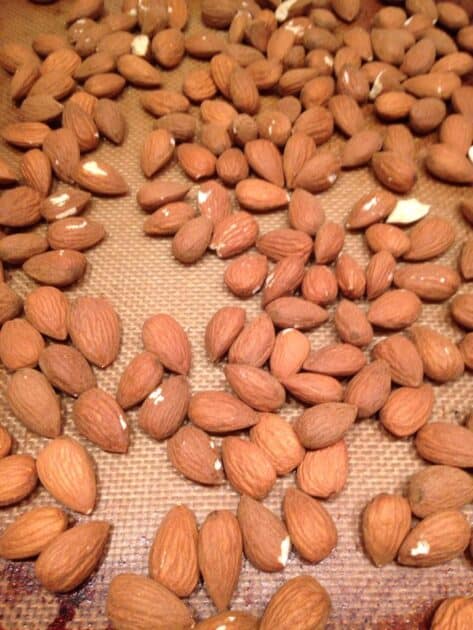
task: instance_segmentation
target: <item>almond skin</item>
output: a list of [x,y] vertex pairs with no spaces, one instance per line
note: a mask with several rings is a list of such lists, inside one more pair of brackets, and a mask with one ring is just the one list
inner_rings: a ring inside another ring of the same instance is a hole
[[106,451],[117,453],[127,453],[129,441],[129,429],[123,411],[113,397],[101,389],[94,387],[81,394],[73,406],[73,420],[78,431],[88,439]]
[[84,447],[77,441],[72,438],[64,436],[55,439],[47,444],[40,452],[37,459],[37,467],[39,479],[51,495],[67,507],[83,514],[91,514],[95,506],[96,494],[96,478],[92,459]]
[[345,403],[333,402],[319,404],[304,411],[295,422],[294,428],[301,443],[305,448],[312,449],[321,449],[336,443],[340,440],[355,421],[357,413],[357,408],[353,405]]
[[50,384],[44,375],[38,371],[29,368],[25,368],[15,372],[9,381],[6,394],[9,405],[15,416],[30,430],[45,437],[56,438],[61,432],[61,413],[60,402]]
[[163,519],[156,533],[149,557],[149,576],[180,597],[186,597],[194,590],[199,579],[198,554],[197,548],[198,538],[197,522],[194,514],[186,505],[179,505],[172,508]]
[[302,460],[304,453],[304,449],[301,445],[291,424],[277,414],[261,413],[259,416],[259,421],[250,431],[250,440],[260,447],[271,462],[278,475],[282,476],[287,474],[296,468]]
[[381,567],[391,562],[396,556],[411,526],[411,513],[408,501],[400,495],[393,495],[382,493],[373,498],[364,509],[362,517],[362,536],[365,549],[375,566]]
[[227,352],[242,330],[245,323],[246,313],[244,309],[240,307],[222,307],[212,316],[207,325],[205,333],[205,345],[207,354],[212,363],[220,360]]
[[342,491],[346,483],[348,475],[348,453],[345,441],[343,439],[332,445],[315,451],[307,452],[297,471],[297,484],[306,493],[314,497],[327,498],[337,495]]
[[201,391],[192,396],[189,404],[188,415],[191,421],[200,428],[210,433],[214,434],[225,433],[245,429],[255,425],[258,421],[258,415],[246,404],[227,392],[219,391]]
[[434,390],[430,385],[426,384],[418,388],[403,387],[393,391],[380,412],[380,421],[386,429],[398,437],[404,437],[416,433],[429,419],[431,415],[434,403]]
[[11,560],[30,558],[39,554],[62,532],[68,527],[68,515],[57,507],[38,507],[25,512],[18,517],[5,529],[0,537],[0,557]]
[[273,595],[266,609],[261,621],[260,630],[282,630],[286,627],[296,627],[300,630],[309,630],[313,628],[321,628],[325,627],[331,608],[330,597],[324,588],[311,576],[305,575],[290,579]]
[[33,491],[37,484],[38,478],[35,461],[31,456],[24,454],[9,455],[0,459],[0,506],[2,507],[16,504],[29,495]]
[[190,396],[190,387],[186,377],[181,375],[171,376],[160,384],[157,388],[150,393],[142,405],[139,412],[138,421],[141,428],[155,439],[160,440],[165,439],[174,434],[181,425],[186,415],[188,408]]
[[470,468],[473,460],[473,445],[472,432],[468,429],[462,426],[443,422],[434,422],[424,426],[418,433],[416,437],[415,444],[418,454],[426,460],[437,464],[441,464],[463,468]]
[[164,628],[171,623],[176,627],[188,630],[194,626],[194,622],[191,613],[184,603],[164,586],[149,578],[128,573],[115,576],[111,582],[107,597],[106,610],[108,618],[115,628],[122,630],[133,630],[140,626],[148,627]]
[[26,297],[24,306],[26,319],[40,332],[54,339],[63,340],[67,338],[67,327],[66,322],[69,309],[69,303],[65,294],[54,287],[40,287],[35,289]]
[[102,521],[93,521],[85,523],[81,523],[62,533],[53,540],[40,555],[35,564],[35,574],[42,585],[51,592],[68,592],[74,589],[88,578],[100,562],[109,535],[110,525]]
[[472,500],[473,494],[473,480],[467,472],[451,466],[439,465],[433,465],[419,471],[410,477],[407,495],[412,511],[415,515],[421,518],[440,511],[454,509],[460,509]]
[[301,491],[295,488],[289,488],[284,496],[283,505],[284,518],[292,541],[295,548],[304,559],[312,563],[318,563],[330,554],[337,544],[337,533],[335,525],[329,513],[320,502]]
[[289,535],[285,527],[278,517],[259,502],[244,494],[240,499],[237,516],[241,530],[245,555],[256,568],[262,571],[273,572],[282,570],[287,563],[291,545]]
[[398,556],[398,563],[407,566],[428,567],[444,563],[462,553],[468,545],[470,537],[470,526],[465,516],[460,511],[448,510],[430,515],[424,519],[408,534],[400,548]]
[[41,370],[45,375],[51,384],[65,393],[76,397],[88,390],[96,386],[96,377],[87,361],[80,352],[73,347],[63,344],[49,344],[41,353],[39,360],[39,365]]
[[163,367],[155,355],[149,351],[144,351],[133,358],[123,372],[118,385],[116,397],[118,404],[125,410],[131,408],[145,399],[152,391],[156,389],[162,380],[163,372]]
[[372,416],[384,405],[391,391],[391,379],[389,365],[383,360],[377,359],[366,366],[351,379],[347,386],[344,399],[346,403],[354,404],[358,409],[358,418],[366,418]]
[[242,559],[242,538],[240,528],[236,517],[230,512],[226,510],[220,510],[209,513],[199,531],[198,550],[199,567],[202,574],[206,590],[218,611],[227,609],[237,585],[241,569]]
[[109,301],[104,298],[92,297],[78,297],[71,306],[68,314],[67,327],[73,343],[91,363],[101,368],[105,368],[115,360],[119,352],[121,340],[121,327],[118,315]]
[[225,471],[231,485],[239,492],[250,496],[256,499],[263,499],[270,491],[276,480],[276,471],[262,449],[256,444],[238,437],[225,437],[222,443],[222,456]]
[[179,429],[167,442],[167,454],[172,465],[187,478],[203,485],[220,485],[224,480],[223,467],[214,443],[207,433],[191,424],[187,424]]
[[405,336],[400,334],[393,335],[377,343],[374,347],[372,352],[373,358],[385,360],[389,365],[393,382],[401,386],[418,387],[421,385],[424,373],[422,360],[414,344]]
[[451,339],[427,326],[415,326],[410,329],[411,337],[422,359],[425,374],[430,378],[441,383],[457,379],[463,374],[464,368],[464,363],[460,352]]
[[154,353],[165,367],[174,372],[185,375],[189,372],[191,360],[191,350],[188,338],[185,332],[178,322],[172,317],[164,313],[159,313],[146,320],[143,326],[142,336],[145,349]]
[[285,400],[285,394],[284,389],[274,377],[262,369],[251,366],[236,364],[230,364],[224,367],[225,375],[230,385],[237,395],[250,406],[259,411],[274,411],[280,408],[283,404]]

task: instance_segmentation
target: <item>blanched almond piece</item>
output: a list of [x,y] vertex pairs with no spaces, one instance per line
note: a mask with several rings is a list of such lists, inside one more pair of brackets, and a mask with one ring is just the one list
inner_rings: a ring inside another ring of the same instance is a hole
[[180,428],[167,442],[167,452],[170,462],[179,472],[192,481],[205,485],[218,485],[224,482],[223,467],[214,443],[207,433],[191,424],[187,424]]
[[277,474],[282,476],[287,474],[296,468],[302,460],[304,453],[304,449],[301,445],[297,437],[291,424],[278,415],[269,413],[261,413],[257,424],[252,427],[250,431],[250,439],[262,449],[275,468]]

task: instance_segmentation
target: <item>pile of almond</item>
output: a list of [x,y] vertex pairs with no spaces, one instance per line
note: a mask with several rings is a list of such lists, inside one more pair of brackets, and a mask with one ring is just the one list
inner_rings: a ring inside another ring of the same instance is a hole
[[[186,0],[124,0],[118,12],[107,12],[104,0],[75,0],[67,6],[65,33],[39,33],[32,42],[0,42],[0,66],[11,75],[10,92],[19,120],[0,129],[3,140],[23,153],[18,174],[0,158],[0,299],[0,361],[10,373],[5,395],[13,414],[29,430],[49,440],[36,457],[11,453],[12,439],[0,425],[0,507],[14,505],[31,495],[39,481],[62,507],[39,507],[24,512],[0,533],[0,557],[13,560],[37,557],[34,570],[40,583],[51,592],[69,592],[84,582],[101,563],[110,533],[110,523],[85,519],[69,528],[67,509],[89,517],[96,504],[97,472],[87,447],[64,434],[59,394],[76,398],[71,416],[79,435],[118,457],[130,449],[127,410],[138,406],[139,429],[165,444],[175,471],[202,486],[228,483],[240,496],[237,513],[217,508],[200,525],[187,505],[174,506],[161,522],[149,553],[149,576],[118,574],[110,584],[106,613],[115,629],[168,628],[306,630],[325,627],[332,606],[326,590],[309,574],[290,579],[272,596],[261,619],[229,607],[241,573],[243,555],[261,572],[283,571],[292,548],[308,563],[322,562],[338,544],[334,519],[322,501],[343,492],[350,466],[345,437],[360,419],[375,417],[395,438],[413,437],[418,456],[431,464],[410,478],[406,495],[381,494],[370,500],[361,517],[363,546],[376,567],[392,562],[418,567],[434,566],[473,550],[470,525],[462,510],[473,498],[473,416],[462,426],[432,418],[437,388],[460,378],[473,364],[473,234],[464,241],[455,267],[439,260],[460,236],[452,222],[413,196],[419,174],[464,188],[460,210],[467,226],[473,226],[473,87],[462,82],[473,73],[473,29],[467,12],[456,3],[415,0],[378,9],[367,28],[358,23],[363,8],[360,0],[204,0],[199,5],[201,27],[186,34],[189,11]],[[83,215],[93,196],[120,196],[130,192],[125,176],[92,154],[102,141],[122,145],[127,133],[126,115],[116,100],[127,86],[138,89],[143,115],[155,117],[137,158],[146,181],[137,192],[137,204],[145,213],[144,234],[172,237],[171,254],[183,264],[197,263],[209,249],[228,262],[223,272],[224,284],[235,297],[246,299],[261,293],[261,313],[249,320],[243,306],[222,306],[207,323],[204,342],[209,361],[222,365],[230,391],[192,391],[189,376],[192,354],[188,336],[174,316],[158,312],[142,324],[143,347],[122,373],[114,396],[99,388],[92,365],[103,370],[114,362],[120,351],[122,323],[106,298],[83,296],[71,301],[62,289],[83,279],[88,264],[84,252],[106,237],[105,226]],[[342,180],[345,170],[369,166],[377,183],[348,207],[344,224],[333,221],[323,193]],[[445,599],[435,614],[431,628],[473,627],[473,606],[468,598]],[[447,335],[419,322],[424,303],[447,303],[449,316],[461,332]],[[180,600],[192,594],[201,578],[218,614],[196,625],[190,608]],[[281,518],[262,504],[278,477],[292,475],[296,486],[284,491]],[[371,255],[365,268],[344,247],[348,230],[363,237]],[[23,299],[6,282],[18,266],[40,286]],[[201,62],[185,75],[181,91],[166,87],[169,74],[187,55]],[[287,209],[288,226],[261,233],[258,214]],[[314,349],[308,334],[332,323],[338,341]],[[278,414],[289,396],[305,406],[293,424]],[[178,182],[166,169],[176,162],[183,173]]]

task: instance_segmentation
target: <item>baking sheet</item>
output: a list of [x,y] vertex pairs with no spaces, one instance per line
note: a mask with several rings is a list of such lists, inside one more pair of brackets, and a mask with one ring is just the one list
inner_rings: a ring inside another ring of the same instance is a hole
[[[302,573],[315,576],[329,591],[333,605],[329,628],[425,628],[434,606],[445,596],[471,594],[473,589],[471,558],[464,557],[432,569],[409,569],[392,564],[381,569],[374,568],[362,551],[359,532],[360,512],[368,500],[378,492],[403,492],[408,476],[423,467],[410,439],[398,440],[388,435],[374,419],[359,421],[347,436],[350,466],[348,484],[340,496],[325,503],[338,528],[339,542],[331,556],[316,566],[303,562],[294,551],[284,572],[273,574],[260,573],[245,560],[232,607],[261,614],[271,595],[286,579]],[[94,199],[86,215],[106,224],[108,239],[87,253],[89,265],[84,281],[67,292],[71,298],[77,295],[105,295],[113,302],[121,317],[124,329],[121,353],[112,367],[104,371],[96,370],[100,387],[113,394],[125,365],[141,348],[141,325],[146,318],[160,310],[173,314],[187,330],[193,349],[192,391],[226,388],[221,366],[209,365],[202,346],[206,321],[222,305],[243,304],[227,291],[222,280],[226,263],[209,252],[198,264],[186,268],[172,259],[169,239],[144,237],[142,226],[145,215],[137,206],[134,195],[145,179],[139,168],[138,152],[144,136],[153,127],[153,118],[142,110],[138,102],[139,89],[129,87],[118,100],[128,120],[128,136],[122,148],[103,141],[96,155],[117,167],[130,182],[130,195],[119,199]],[[135,411],[128,414],[132,427],[131,447],[127,456],[107,454],[79,437],[93,455],[98,469],[99,495],[93,518],[113,522],[112,539],[98,573],[75,593],[55,597],[39,587],[34,577],[33,562],[0,562],[0,630],[108,628],[105,607],[107,587],[113,576],[126,570],[146,575],[148,554],[156,528],[166,511],[176,503],[185,503],[194,509],[200,523],[211,509],[238,507],[238,495],[227,485],[215,488],[200,487],[184,479],[168,464],[165,443],[158,443],[138,430]],[[51,5],[36,5],[24,0],[0,0],[0,38],[15,38],[29,43],[35,34],[44,31],[62,32],[63,14],[69,2],[62,0]],[[457,230],[457,241],[441,261],[453,264],[469,227],[459,216],[458,202],[471,191],[434,182],[420,169],[420,177],[410,196],[432,204],[432,213],[452,218]],[[356,199],[376,184],[366,168],[344,174],[332,189],[320,197],[328,219],[341,222]],[[473,403],[471,374],[454,383],[435,388],[436,398],[433,419],[460,422]],[[6,425],[15,439],[15,452],[37,454],[47,440],[28,433],[9,411],[5,399],[6,373],[0,370],[0,422]],[[37,505],[54,505],[54,500],[41,488],[17,507],[0,510],[0,528],[8,524],[20,513]],[[421,321],[451,334],[452,324],[446,306],[424,305]],[[17,119],[8,97],[7,74],[0,70],[0,120],[4,123]],[[279,514],[284,490],[294,484],[294,474],[278,480],[265,504]],[[188,603],[199,620],[214,611],[201,584]],[[187,57],[175,72],[164,72],[164,86],[180,88],[185,72],[201,63]],[[364,265],[369,258],[361,235],[348,235],[344,249]],[[257,217],[261,232],[288,224],[285,210]],[[330,321],[309,335],[313,349],[336,339]],[[12,287],[24,297],[34,286],[19,269],[11,274]],[[77,437],[70,417],[71,399],[63,399],[65,433]],[[1,144],[0,155],[16,165],[22,153]],[[260,311],[260,295],[244,302],[249,319]],[[281,411],[289,419],[300,413],[301,406],[291,401]],[[172,180],[183,176],[173,164],[159,175]],[[193,3],[189,32],[198,29],[198,2]],[[362,3],[365,22],[376,4]],[[337,135],[329,143],[335,150],[343,145]],[[120,2],[107,0],[107,7],[112,11]],[[454,339],[461,338],[461,331],[453,327]],[[194,201],[199,187],[195,185],[190,195]],[[471,283],[460,290],[471,292]]]

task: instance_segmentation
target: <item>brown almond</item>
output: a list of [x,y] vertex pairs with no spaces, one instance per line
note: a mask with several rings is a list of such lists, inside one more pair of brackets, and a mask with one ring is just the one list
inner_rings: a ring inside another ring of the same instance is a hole
[[380,412],[380,421],[386,429],[398,437],[404,437],[416,433],[429,419],[431,415],[434,403],[434,391],[430,385],[426,384],[418,388],[402,387],[392,392],[385,404]]
[[280,328],[295,328],[303,330],[309,330],[319,326],[328,319],[328,315],[327,311],[318,305],[298,297],[281,297],[268,304],[265,309],[272,319],[275,325]]
[[174,237],[172,243],[172,255],[180,262],[186,264],[191,264],[197,262],[205,253],[210,243],[213,229],[213,223],[207,216],[198,216],[187,221],[179,228]]
[[311,496],[321,498],[330,498],[339,494],[343,489],[346,483],[348,475],[348,453],[345,441],[343,439],[338,442],[330,446],[313,451],[307,452],[297,471],[297,484],[302,490]]
[[0,459],[0,506],[3,507],[18,503],[31,494],[38,482],[38,478],[35,461],[30,455],[24,454],[9,455]]
[[222,458],[225,471],[230,484],[241,494],[246,494],[256,499],[262,499],[267,496],[276,481],[276,472],[271,462],[257,444],[238,437],[225,437],[222,443]]
[[179,375],[171,376],[160,384],[157,388],[152,391],[141,406],[138,418],[138,422],[141,428],[155,439],[160,440],[165,439],[174,434],[181,425],[186,415],[190,399],[190,386],[185,376]]
[[257,367],[261,367],[269,358],[272,352],[275,340],[275,335],[274,326],[269,316],[265,312],[247,323],[232,344],[229,350],[228,358],[230,363],[237,363],[251,365]]
[[191,362],[191,350],[189,341],[187,335],[179,323],[172,317],[164,313],[159,313],[146,320],[143,326],[142,336],[145,349],[155,354],[164,366],[170,370],[179,374],[188,374]]
[[338,305],[335,312],[335,317],[334,321],[336,330],[342,341],[358,347],[362,347],[368,345],[371,341],[373,337],[373,329],[365,313],[357,305],[350,301],[343,299]]
[[368,245],[372,251],[378,252],[382,250],[388,251],[396,258],[400,257],[409,249],[410,245],[409,236],[401,229],[393,225],[377,223],[369,226],[365,233],[365,237]]
[[314,246],[314,251],[316,262],[320,264],[325,264],[333,261],[337,257],[343,246],[344,242],[344,232],[343,228],[339,223],[327,222],[321,226],[316,235]]
[[362,517],[362,533],[364,546],[373,563],[379,567],[390,563],[396,556],[411,526],[411,512],[407,500],[399,495],[382,493],[373,498],[364,509]]
[[366,363],[366,359],[362,351],[357,347],[347,343],[334,343],[310,352],[303,365],[304,370],[310,371],[337,377],[350,376],[359,371]]
[[192,481],[204,485],[219,485],[223,483],[224,479],[223,466],[213,441],[206,432],[190,424],[186,424],[177,431],[167,442],[167,452],[169,460],[176,470]]
[[374,358],[386,360],[390,368],[392,381],[399,385],[410,387],[420,387],[423,377],[423,365],[422,360],[414,344],[406,337],[400,334],[396,334],[386,338],[376,344],[373,349],[372,354]]
[[263,451],[272,464],[276,471],[277,475],[284,475],[290,472],[296,468],[302,460],[304,455],[304,451],[292,427],[292,425],[276,414],[263,413],[260,414],[258,423],[251,428],[250,437],[251,441],[258,445]]
[[163,372],[163,367],[155,355],[150,352],[144,351],[134,357],[127,366],[122,374],[117,388],[116,399],[119,405],[125,410],[131,408],[145,399],[152,391],[156,389],[162,380]]
[[417,325],[410,329],[410,335],[422,359],[425,374],[431,379],[441,383],[457,379],[463,374],[464,368],[464,363],[460,352],[452,340],[441,333],[425,325],[421,326]]
[[350,380],[345,391],[344,402],[355,405],[358,409],[358,418],[366,418],[372,416],[383,407],[387,400],[391,390],[391,378],[389,366],[384,360],[377,359],[372,362],[363,368]]
[[124,453],[128,451],[129,435],[129,429],[123,411],[113,397],[106,392],[96,387],[94,387],[82,393],[74,404],[73,411],[73,419],[78,432],[107,452]]
[[415,322],[421,314],[422,308],[421,302],[414,292],[403,289],[396,289],[387,291],[373,301],[370,306],[367,316],[370,323],[375,326],[391,330],[398,330],[409,326]]
[[268,271],[268,261],[266,256],[258,254],[244,254],[227,266],[224,275],[224,281],[229,290],[235,295],[242,298],[250,297],[258,292],[264,284]]
[[366,268],[366,290],[368,299],[371,300],[377,298],[390,288],[393,280],[394,272],[396,265],[395,259],[389,251],[385,250],[380,250],[371,257]]
[[54,287],[39,287],[30,292],[26,298],[24,306],[26,319],[41,333],[58,340],[63,340],[68,336],[66,323],[69,307],[69,303],[65,294]]
[[305,448],[312,449],[321,449],[339,442],[355,421],[357,413],[357,408],[351,404],[336,402],[326,402],[307,409],[297,420],[294,426],[297,435],[301,443]]
[[288,193],[282,188],[272,183],[256,178],[251,178],[240,181],[236,186],[235,192],[238,202],[244,207],[254,212],[266,212],[287,205],[289,198]]
[[327,402],[333,402],[340,401],[343,397],[343,388],[337,379],[324,374],[306,373],[301,372],[285,378],[282,382],[291,395],[307,404],[312,405]]
[[96,386],[96,378],[89,364],[80,352],[73,347],[63,344],[58,344],[50,343],[41,353],[39,359],[39,365],[41,370],[52,385],[65,393],[75,397]]
[[432,465],[417,472],[410,477],[407,496],[412,510],[415,515],[421,518],[440,511],[454,509],[460,509],[466,504],[471,502],[473,494],[473,482],[469,473],[455,467],[442,465]]
[[434,263],[421,263],[417,264],[408,264],[396,270],[394,274],[394,283],[397,287],[414,292],[421,299],[434,302],[439,301],[443,301],[451,297],[459,288],[461,281],[459,274],[452,268],[446,265]]
[[392,212],[397,202],[396,197],[391,193],[382,189],[378,189],[363,195],[354,205],[347,219],[345,224],[348,229],[358,229],[367,227],[384,219]]

